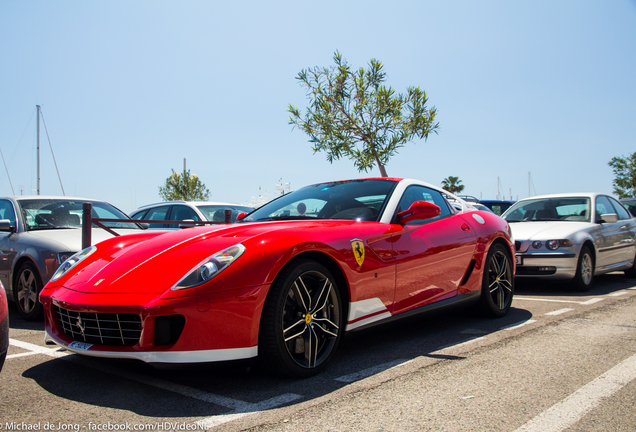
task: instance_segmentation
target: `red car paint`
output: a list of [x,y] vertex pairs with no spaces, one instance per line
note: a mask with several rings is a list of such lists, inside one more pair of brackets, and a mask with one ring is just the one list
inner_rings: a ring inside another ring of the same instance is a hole
[[[58,279],[48,283],[41,292],[40,300],[44,306],[47,338],[80,354],[108,357],[137,359],[152,363],[189,363],[221,361],[257,357],[261,314],[272,284],[284,268],[293,264],[298,256],[329,263],[345,286],[346,298],[342,298],[347,330],[363,327],[463,294],[478,293],[482,287],[485,257],[493,244],[498,241],[514,258],[514,248],[507,223],[492,213],[477,211],[457,212],[451,208],[448,215],[424,224],[400,224],[395,215],[400,206],[392,205],[391,195],[404,193],[408,185],[425,186],[434,192],[439,189],[421,182],[396,179],[381,179],[395,184],[377,221],[324,219],[251,222],[111,238],[97,245],[95,252]],[[69,326],[78,326],[72,338],[62,329],[54,306],[75,312],[134,314],[142,318],[139,342],[132,346],[78,345],[84,333],[81,323],[70,322]],[[235,261],[211,280],[196,287],[177,290],[170,289],[198,264],[214,253],[240,243],[246,250]],[[186,323],[176,343],[155,346],[155,317],[182,314]],[[295,207],[305,215],[305,202]],[[358,261],[363,250],[364,254],[361,266]],[[510,264],[514,273],[514,259]]]

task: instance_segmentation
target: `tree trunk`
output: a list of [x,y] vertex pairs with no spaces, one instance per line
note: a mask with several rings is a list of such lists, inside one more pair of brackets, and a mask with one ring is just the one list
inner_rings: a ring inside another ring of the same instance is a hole
[[372,147],[372,152],[377,164],[380,171],[381,177],[388,177],[384,166],[380,161],[376,152],[375,147]]

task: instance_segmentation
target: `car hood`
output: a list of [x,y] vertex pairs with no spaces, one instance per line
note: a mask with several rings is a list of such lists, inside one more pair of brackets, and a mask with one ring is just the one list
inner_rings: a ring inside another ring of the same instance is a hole
[[[63,251],[65,247],[69,252],[79,252],[82,248],[82,229],[72,228],[70,229],[42,230],[29,231],[27,235],[42,239],[50,243],[54,242],[60,245],[57,251]],[[91,237],[93,244],[112,238],[113,235],[102,229],[93,227]],[[142,233],[145,231],[133,229],[113,229],[120,235],[138,233]]]
[[557,222],[515,222],[509,223],[514,239],[519,241],[532,240],[544,240],[568,238],[572,234],[590,227],[590,223],[585,222],[563,221]]
[[[282,243],[307,241],[308,237],[319,242],[319,233],[333,232],[333,227],[351,225],[354,221],[279,221],[277,222],[249,223],[185,229],[177,231],[118,237],[98,244],[95,252],[86,261],[70,271],[68,276],[63,276],[59,281],[66,288],[82,292],[112,294],[161,294],[173,286],[194,268],[214,254],[239,243],[246,246],[246,255],[264,247],[274,255]],[[314,230],[321,227],[329,227],[329,230]],[[284,236],[279,233],[282,229],[287,231]],[[242,255],[237,261],[246,260]],[[279,241],[283,236],[286,242]]]

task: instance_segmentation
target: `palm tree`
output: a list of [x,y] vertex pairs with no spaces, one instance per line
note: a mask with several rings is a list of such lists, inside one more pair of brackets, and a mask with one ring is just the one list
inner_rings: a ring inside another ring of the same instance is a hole
[[459,177],[450,176],[443,180],[442,183],[443,188],[447,191],[454,194],[460,193],[465,187],[459,179]]

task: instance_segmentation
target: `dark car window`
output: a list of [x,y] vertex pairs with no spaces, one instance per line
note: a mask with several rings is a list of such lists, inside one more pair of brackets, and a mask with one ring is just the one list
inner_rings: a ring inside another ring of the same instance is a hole
[[556,198],[542,198],[525,200],[515,203],[506,213],[504,219],[510,222],[532,222],[536,221],[540,222],[551,221],[571,221],[590,222],[590,202],[589,198],[583,197],[558,197]]
[[422,186],[412,185],[406,189],[401,199],[397,209],[397,213],[408,209],[415,201],[425,201],[439,206],[441,210],[441,214],[437,217],[423,220],[412,221],[408,224],[424,224],[447,216],[451,214],[451,211],[447,202],[443,197],[441,193],[435,190]]
[[131,216],[132,219],[141,220],[145,219],[144,217],[147,212],[147,210],[143,210],[135,213],[132,215]]
[[240,222],[246,222],[264,220],[299,219],[333,219],[348,220],[377,221],[385,206],[388,198],[397,184],[394,180],[374,179],[353,180],[324,183],[307,186],[269,202],[253,212]]
[[[43,230],[77,228],[81,227],[83,208],[83,201],[76,201],[67,199],[63,199],[41,198],[43,199],[22,199],[18,200],[18,204],[21,210],[27,230]],[[104,225],[110,227],[140,229],[136,224],[123,222],[129,220],[127,216],[116,208],[107,203],[98,201],[91,201],[92,207],[92,212],[91,216],[95,218],[116,219],[122,219],[122,222],[105,222]],[[92,227],[97,227],[94,223]]]
[[627,219],[631,219],[631,214],[626,210],[624,206],[614,199],[610,197],[609,196],[610,201],[615,209],[618,215],[620,220]]
[[[162,207],[157,207],[149,209],[145,217],[146,220],[167,220],[167,216],[170,206],[160,206]],[[151,223],[149,228],[164,228],[167,226],[164,224]]]
[[13,205],[10,201],[0,200],[0,219],[5,220],[10,220],[11,226],[16,227],[16,222],[15,211]]
[[615,211],[609,200],[607,196],[597,196],[596,203],[596,219],[597,223],[601,218],[601,215],[606,214],[614,214]]
[[[171,209],[169,219],[166,220],[183,221],[188,220],[199,221],[200,217],[196,213],[194,210],[186,206],[180,205],[174,205]],[[167,227],[172,228],[178,228],[180,224],[171,224]]]
[[621,205],[622,203],[632,215],[636,217],[636,199],[625,199],[621,200]]

